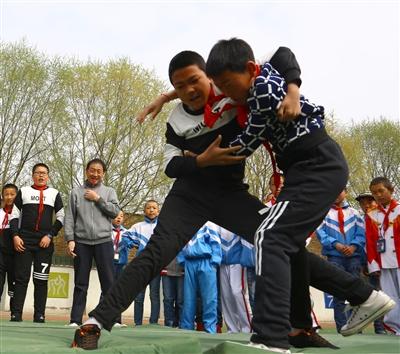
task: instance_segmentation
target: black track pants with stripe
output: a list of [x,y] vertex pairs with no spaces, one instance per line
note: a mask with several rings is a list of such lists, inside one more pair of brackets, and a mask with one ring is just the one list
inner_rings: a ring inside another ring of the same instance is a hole
[[33,269],[34,297],[34,317],[44,316],[47,298],[48,280],[54,248],[53,242],[48,248],[41,248],[38,246],[33,246],[25,245],[26,248],[24,252],[15,252],[15,287],[14,300],[13,302],[15,314],[22,315],[27,289],[30,278],[32,262],[33,262]]
[[285,183],[275,205],[270,208],[266,214],[256,233],[255,239],[256,257],[256,277],[255,310],[253,321],[253,326],[255,333],[252,337],[253,342],[260,342],[272,347],[289,348],[287,336],[291,328],[290,319],[291,267],[292,257],[296,255],[296,275],[304,274],[300,277],[305,283],[310,272],[310,262],[305,252],[299,254],[309,234],[319,226],[333,203],[341,191],[345,188],[348,176],[348,169],[342,153],[338,145],[332,139],[327,139],[298,160],[292,162],[285,172]]

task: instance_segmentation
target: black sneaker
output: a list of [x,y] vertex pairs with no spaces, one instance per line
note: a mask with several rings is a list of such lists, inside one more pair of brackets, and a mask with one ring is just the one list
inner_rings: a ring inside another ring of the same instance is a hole
[[11,314],[10,321],[13,322],[22,322],[22,316],[19,314]]
[[98,348],[98,342],[101,332],[98,326],[93,324],[87,324],[80,327],[80,328],[76,329],[73,342],[72,341],[71,347],[75,347],[81,348],[87,350],[93,350]]
[[304,330],[297,335],[292,336],[288,335],[289,343],[293,346],[297,348],[316,347],[324,347],[334,349],[340,349],[322,337],[314,330]]
[[35,315],[33,321],[33,322],[38,323],[45,323],[45,317],[42,315]]

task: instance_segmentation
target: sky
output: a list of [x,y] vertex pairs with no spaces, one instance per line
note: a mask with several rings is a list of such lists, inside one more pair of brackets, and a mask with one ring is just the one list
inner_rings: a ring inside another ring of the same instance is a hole
[[312,101],[324,106],[327,112],[333,112],[340,125],[347,125],[367,119],[378,119],[382,116],[399,122],[400,90],[400,1],[321,0],[317,1],[263,1],[259,0],[231,1],[151,1],[117,0],[113,1],[57,0],[37,1],[0,0],[0,38],[2,42],[13,42],[25,39],[28,44],[51,56],[61,56],[104,61],[122,57],[129,57],[131,61],[155,72],[160,79],[168,82],[167,70],[170,59],[180,51],[190,49],[198,52],[206,58],[211,48],[218,40],[236,37],[246,40],[253,48],[256,57],[260,57],[281,46],[289,47],[295,54],[302,70],[302,81],[301,92]]

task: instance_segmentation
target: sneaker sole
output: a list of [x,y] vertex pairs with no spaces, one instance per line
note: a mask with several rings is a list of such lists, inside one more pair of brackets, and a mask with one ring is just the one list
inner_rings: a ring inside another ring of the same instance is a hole
[[341,335],[345,337],[353,335],[357,333],[363,329],[369,324],[378,318],[385,315],[387,313],[391,310],[396,306],[396,304],[394,300],[390,299],[388,302],[369,317],[361,322],[356,326],[346,330],[341,330]]

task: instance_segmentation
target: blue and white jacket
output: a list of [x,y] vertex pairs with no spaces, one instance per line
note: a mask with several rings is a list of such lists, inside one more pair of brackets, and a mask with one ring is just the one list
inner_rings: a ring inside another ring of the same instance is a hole
[[185,260],[194,259],[210,259],[211,264],[215,265],[219,265],[221,263],[222,257],[221,240],[219,235],[216,231],[213,223],[207,222],[193,237],[185,246],[180,252],[177,257],[178,263],[183,265],[185,262]]
[[131,233],[129,237],[133,245],[133,247],[137,247],[137,251],[136,255],[140,254],[141,251],[145,248],[151,237],[153,233],[155,227],[157,223],[158,218],[150,219],[145,216],[144,221],[134,224],[129,230]]
[[276,113],[287,93],[287,85],[284,79],[269,63],[265,63],[261,68],[261,72],[256,78],[251,88],[247,102],[250,112],[248,123],[245,129],[230,145],[232,146],[241,145],[242,149],[238,150],[235,154],[249,156],[257,149],[260,144],[267,140],[272,145],[272,149],[277,155],[281,155],[289,145],[303,137],[315,131],[320,130],[324,127],[324,108],[309,102],[304,96],[300,96],[301,113],[296,119],[286,122],[279,121]]
[[344,217],[344,235],[340,232],[338,218],[338,211],[333,208],[330,209],[327,215],[322,223],[315,232],[322,245],[322,254],[328,256],[336,256],[343,257],[343,254],[336,250],[335,246],[337,242],[347,245],[355,245],[357,248],[353,255],[361,257],[365,246],[365,233],[364,222],[358,211],[351,207],[346,201],[342,206]]
[[[114,260],[114,264],[125,265],[128,263],[128,258],[129,252],[135,245],[132,239],[133,232],[127,229],[123,225],[117,226],[113,225],[112,240],[113,244],[114,252],[119,254],[118,260]],[[118,228],[120,229],[120,238],[118,244],[116,244],[116,236]]]

